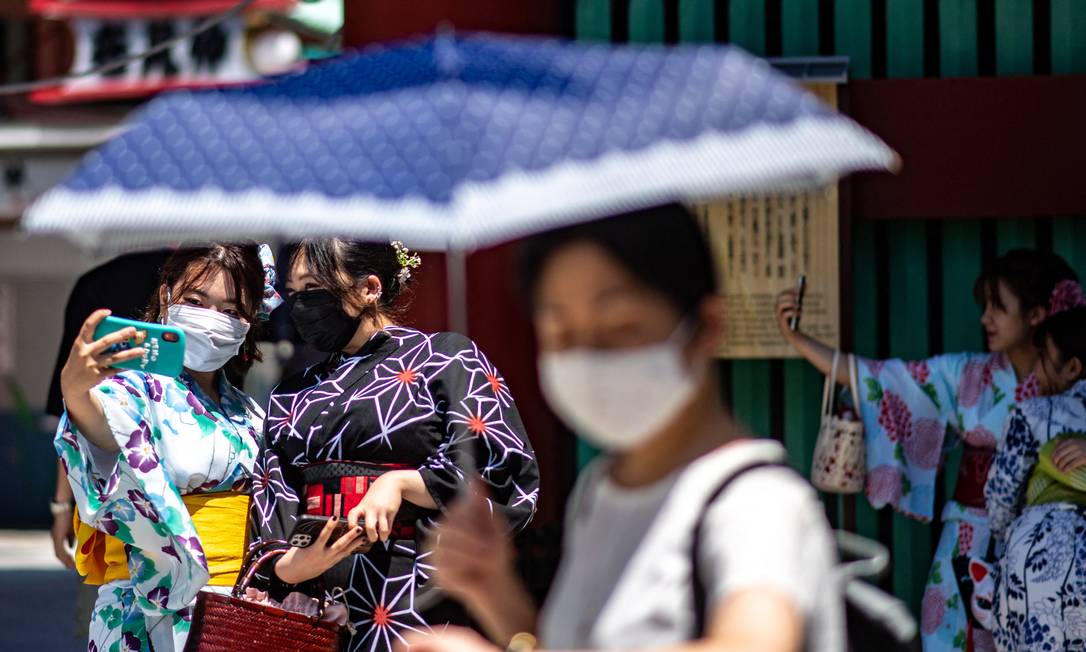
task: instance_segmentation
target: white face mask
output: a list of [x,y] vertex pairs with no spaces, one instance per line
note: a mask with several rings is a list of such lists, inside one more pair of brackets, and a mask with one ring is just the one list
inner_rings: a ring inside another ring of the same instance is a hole
[[173,305],[168,308],[167,324],[181,329],[186,335],[186,346],[184,356],[184,366],[194,371],[205,372],[214,371],[223,367],[240,349],[250,328],[249,324],[237,319],[216,311],[189,305]]
[[559,417],[589,442],[606,450],[619,451],[629,450],[644,442],[666,425],[693,398],[703,372],[689,369],[683,357],[683,346],[678,336],[688,330],[681,325],[676,333],[659,343],[632,349],[605,350],[581,349],[544,353],[539,356],[538,365],[543,395]]

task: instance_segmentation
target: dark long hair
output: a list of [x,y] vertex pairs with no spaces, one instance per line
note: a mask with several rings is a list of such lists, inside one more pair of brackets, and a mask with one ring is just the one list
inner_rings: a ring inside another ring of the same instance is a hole
[[535,236],[524,243],[520,253],[520,274],[522,287],[530,309],[534,307],[535,295],[540,274],[547,260],[559,250],[577,242],[589,242],[602,248],[640,282],[659,293],[676,307],[681,315],[693,314],[703,300],[717,292],[718,282],[709,243],[692,213],[683,205],[673,203],[565,228]]
[[[232,380],[243,377],[255,361],[261,359],[256,343],[262,329],[259,315],[264,289],[264,272],[256,244],[216,244],[207,246],[181,248],[174,252],[162,266],[158,287],[167,286],[174,300],[218,273],[223,273],[227,282],[237,293],[239,314],[251,325],[246,338],[238,354],[228,362],[225,368],[232,375]],[[144,320],[151,322],[161,322],[164,315],[164,308],[156,292],[144,314]]]
[[1042,362],[1047,359],[1046,341],[1051,338],[1062,359],[1051,362],[1064,363],[1073,358],[1077,358],[1083,366],[1083,374],[1080,375],[1079,380],[1086,376],[1086,307],[1076,307],[1058,313],[1046,319],[1034,332],[1034,344],[1039,350]]
[[1064,280],[1078,280],[1077,275],[1067,262],[1057,254],[1035,250],[1020,249],[1009,251],[997,258],[985,268],[974,284],[974,298],[981,307],[989,299],[997,308],[1006,309],[999,296],[998,284],[1001,279],[1019,300],[1023,314],[1036,307],[1047,308],[1055,285]]
[[[375,320],[380,315],[395,321],[401,320],[409,307],[411,295],[411,281],[401,282],[400,273],[402,268],[395,248],[390,244],[374,243],[336,238],[305,239],[294,251],[291,258],[291,267],[300,260],[304,262],[317,284],[329,290],[345,304],[364,309],[364,315]],[[375,308],[358,305],[353,292],[370,275],[377,277],[381,283],[381,295]]]

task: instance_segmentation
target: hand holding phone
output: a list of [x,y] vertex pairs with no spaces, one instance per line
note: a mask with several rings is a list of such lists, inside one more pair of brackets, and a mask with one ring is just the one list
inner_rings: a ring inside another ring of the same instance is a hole
[[797,281],[796,292],[796,301],[795,312],[791,319],[789,326],[792,331],[796,331],[799,326],[802,308],[806,287],[806,279],[805,275],[801,275]]
[[[306,514],[301,516],[297,519],[287,542],[293,547],[306,548],[314,544],[319,539],[322,529],[330,522],[330,517]],[[331,546],[348,533],[350,529],[347,519],[343,518],[338,520],[329,537],[326,545]],[[363,532],[359,535],[359,545],[351,552],[355,553],[368,551],[372,546],[366,536],[361,518],[358,526],[363,528]]]
[[[137,336],[136,329],[130,327],[120,329],[100,337],[95,337],[96,330],[111,312],[106,309],[100,309],[91,314],[84,322],[76,339],[72,344],[68,358],[61,371],[60,378],[61,389],[69,411],[75,406],[77,411],[82,411],[79,407],[89,395],[89,391],[104,380],[118,373],[116,365],[139,358],[144,354],[145,350],[141,346],[129,347],[120,351],[113,351],[112,347]],[[87,428],[85,423],[81,428],[86,434]]]
[[[365,541],[363,531],[359,528],[340,529],[346,519],[331,519],[327,517],[303,515],[297,520],[288,540],[293,546],[275,562],[275,573],[281,581],[290,584],[298,584],[318,577],[352,554],[368,551],[372,544],[366,542],[360,546],[359,541]],[[333,539],[334,531],[338,535]]]
[[129,328],[134,330],[134,335],[112,344],[104,353],[114,355],[138,348],[142,348],[144,352],[138,357],[123,360],[109,365],[116,368],[131,369],[168,376],[179,376],[183,367],[185,344],[185,334],[178,328],[165,325],[107,316],[95,328],[93,338],[98,340]]

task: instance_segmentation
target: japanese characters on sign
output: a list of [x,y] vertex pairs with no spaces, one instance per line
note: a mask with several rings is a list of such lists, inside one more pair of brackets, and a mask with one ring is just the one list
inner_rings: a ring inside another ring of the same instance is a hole
[[719,355],[726,358],[781,358],[799,355],[781,337],[775,323],[774,311],[775,297],[783,289],[794,286],[801,275],[806,277],[802,322],[803,331],[832,346],[839,345],[839,324],[838,205],[836,189],[832,187],[801,194],[749,196],[694,207],[712,243],[726,303],[726,336]]

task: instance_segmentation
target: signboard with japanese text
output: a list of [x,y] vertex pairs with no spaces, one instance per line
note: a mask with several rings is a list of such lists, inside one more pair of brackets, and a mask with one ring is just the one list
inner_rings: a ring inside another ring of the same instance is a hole
[[[836,184],[804,193],[742,196],[693,207],[712,245],[722,288],[726,301],[726,333],[719,355],[724,358],[798,358],[798,353],[784,341],[776,324],[774,309],[777,293],[795,285],[802,274],[806,280],[801,327],[804,332],[830,346],[840,346],[839,200]],[[830,83],[808,87],[825,101],[835,105],[836,87]]]

